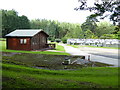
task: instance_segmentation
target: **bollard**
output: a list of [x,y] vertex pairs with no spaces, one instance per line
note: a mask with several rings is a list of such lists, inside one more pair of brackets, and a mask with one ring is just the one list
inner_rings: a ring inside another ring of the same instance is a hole
[[90,55],[88,55],[88,61],[90,61]]
[[65,65],[64,69],[67,69],[67,66]]
[[69,57],[65,57],[64,63],[63,61],[62,64],[65,65],[64,69],[67,69],[67,65],[71,64],[70,63],[70,58]]

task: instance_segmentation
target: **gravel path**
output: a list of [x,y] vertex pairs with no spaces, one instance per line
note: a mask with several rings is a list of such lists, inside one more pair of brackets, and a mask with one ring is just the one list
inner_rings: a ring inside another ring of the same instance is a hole
[[118,54],[118,49],[110,49],[102,48],[98,48],[86,47],[81,47],[78,49],[83,50],[92,51],[96,52],[100,52],[109,53],[113,53]]

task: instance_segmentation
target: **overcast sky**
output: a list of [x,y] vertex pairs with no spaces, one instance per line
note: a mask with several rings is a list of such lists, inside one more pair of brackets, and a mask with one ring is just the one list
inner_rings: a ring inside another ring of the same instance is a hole
[[[45,19],[43,18],[50,20],[57,20],[61,22],[79,23],[81,23],[85,22],[87,15],[88,17],[91,13],[88,11],[75,11],[74,8],[78,6],[79,6],[78,0],[3,0],[1,1],[0,2],[0,9],[5,9],[9,10],[13,9],[17,11],[19,15],[23,15],[27,16],[30,20],[33,19]],[[94,0],[89,0],[90,2]]]

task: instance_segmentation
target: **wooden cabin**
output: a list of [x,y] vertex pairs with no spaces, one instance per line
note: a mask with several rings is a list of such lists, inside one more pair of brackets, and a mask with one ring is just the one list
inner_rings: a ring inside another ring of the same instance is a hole
[[6,42],[7,49],[16,50],[38,50],[46,48],[48,48],[47,39],[49,36],[49,35],[42,30],[40,29],[41,30],[36,29],[34,30],[30,29],[26,29],[24,30],[16,30],[6,35],[7,43]]

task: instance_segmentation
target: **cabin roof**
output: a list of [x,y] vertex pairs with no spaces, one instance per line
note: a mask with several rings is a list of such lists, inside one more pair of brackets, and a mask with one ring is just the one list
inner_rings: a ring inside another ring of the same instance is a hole
[[42,29],[19,29],[21,30],[16,30],[6,35],[6,37],[32,37],[38,33],[40,32],[44,32],[48,37],[49,35],[45,33]]

